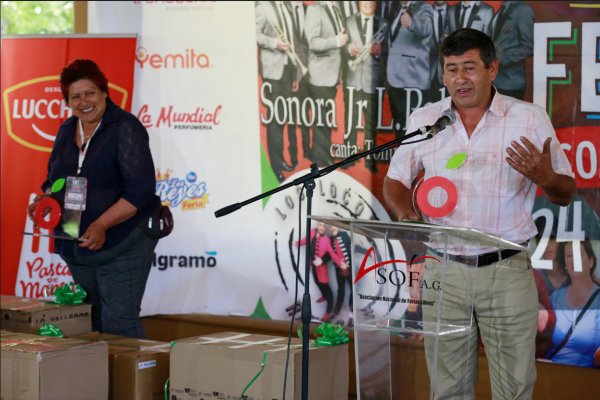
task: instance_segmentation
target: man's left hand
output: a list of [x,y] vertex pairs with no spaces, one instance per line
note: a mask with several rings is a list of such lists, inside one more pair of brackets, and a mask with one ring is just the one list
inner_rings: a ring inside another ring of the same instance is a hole
[[506,149],[508,156],[506,159],[510,166],[539,186],[543,187],[551,181],[554,173],[551,161],[550,148],[551,138],[547,138],[544,143],[542,152],[539,152],[533,144],[526,137],[521,137],[521,144],[513,140],[512,146]]

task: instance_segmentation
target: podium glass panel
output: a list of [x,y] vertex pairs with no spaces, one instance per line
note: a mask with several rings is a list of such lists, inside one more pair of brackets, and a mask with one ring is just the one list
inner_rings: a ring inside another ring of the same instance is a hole
[[476,357],[471,357],[478,351],[477,330],[473,320],[473,310],[478,262],[477,256],[458,257],[453,255],[496,252],[507,249],[526,250],[523,247],[471,229],[446,227],[416,222],[383,222],[312,216],[313,220],[325,223],[351,232],[352,252],[354,331],[358,399],[404,399],[437,398],[436,392],[451,393],[453,398],[474,398],[468,384],[477,372]]

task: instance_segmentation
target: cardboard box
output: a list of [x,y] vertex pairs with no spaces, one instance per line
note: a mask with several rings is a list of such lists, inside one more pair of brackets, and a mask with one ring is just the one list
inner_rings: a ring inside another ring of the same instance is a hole
[[0,329],[0,340],[5,340],[9,337],[11,336],[18,335],[19,333],[2,329],[1,331]]
[[88,342],[77,340],[27,334],[5,335],[0,342],[1,354],[0,376],[1,374],[0,399],[5,400],[106,400],[108,393],[108,345],[104,342]]
[[[259,400],[269,400],[282,399],[286,352],[287,338],[283,337],[225,332],[178,340],[171,349],[170,399],[175,400],[239,398],[245,388],[260,370],[263,356],[266,352],[265,367],[261,374],[245,392],[246,399]],[[311,347],[309,351],[309,390],[308,397],[312,400],[348,399],[348,345],[329,347]],[[286,400],[301,399],[302,352],[301,340],[293,339],[290,354],[286,392]]]
[[126,338],[123,337],[109,340],[111,359],[110,363],[111,375],[111,399],[116,400],[164,400],[164,385],[169,377],[170,349],[169,343],[144,339]]
[[39,299],[34,299],[2,295],[0,297],[1,325],[2,329],[11,331],[29,333],[36,333],[43,324],[52,324],[57,326],[63,333],[65,337],[76,335],[91,331],[91,305],[87,304],[73,305],[61,305],[55,304]]
[[107,342],[109,346],[109,399],[116,400],[164,400],[164,386],[169,376],[169,357],[170,343],[143,339],[130,338],[94,332],[76,336],[78,338],[91,341],[102,340]]
[[17,337],[22,340],[23,339],[41,339],[45,338],[39,335],[35,334],[33,334],[16,332],[5,330],[0,330],[0,341],[4,341],[14,338],[12,337]]
[[169,377],[169,348],[146,350],[138,350],[130,351],[125,348],[111,347],[111,399],[118,400],[164,400],[164,387],[166,382]]
[[69,338],[75,339],[79,339],[89,341],[104,341],[108,342],[115,339],[119,339],[123,338],[122,336],[111,334],[102,333],[94,331],[93,332],[89,332],[81,334],[70,336]]

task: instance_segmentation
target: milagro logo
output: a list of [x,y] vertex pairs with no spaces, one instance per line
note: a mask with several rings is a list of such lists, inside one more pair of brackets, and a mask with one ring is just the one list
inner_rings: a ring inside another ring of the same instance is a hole
[[182,211],[187,211],[205,208],[208,202],[207,185],[205,181],[199,181],[196,173],[192,171],[188,172],[184,179],[171,176],[172,172],[169,168],[163,173],[157,168],[156,183],[156,193],[160,198],[163,204],[168,205],[173,208],[180,206]]
[[211,67],[209,55],[192,48],[188,48],[180,52],[170,53],[155,53],[149,52],[145,47],[141,46],[136,51],[135,58],[141,69],[146,67],[154,69],[205,69]]
[[[64,101],[60,89],[58,75],[35,78],[21,82],[4,90],[2,96],[7,133],[11,138],[20,144],[31,149],[46,152],[50,152],[60,125],[65,120],[72,115],[71,110]],[[118,105],[124,108],[129,94],[125,89],[113,84],[109,84],[109,90],[111,98]]]
[[204,254],[194,255],[176,255],[158,254],[155,252],[153,256],[152,267],[154,267],[161,271],[167,270],[171,268],[201,269],[208,268],[213,268],[217,267],[217,261],[218,251],[205,251]]
[[220,124],[220,116],[222,109],[222,105],[218,104],[214,108],[210,109],[198,106],[193,111],[176,109],[173,105],[163,106],[157,114],[154,110],[150,110],[149,104],[144,104],[140,109],[137,116],[146,128],[159,128],[163,127],[179,130],[211,130]]

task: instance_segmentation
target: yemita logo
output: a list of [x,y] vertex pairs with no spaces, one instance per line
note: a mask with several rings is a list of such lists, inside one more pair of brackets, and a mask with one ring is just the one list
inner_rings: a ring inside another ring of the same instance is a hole
[[211,67],[209,56],[205,53],[199,52],[195,49],[191,48],[187,48],[183,52],[173,53],[155,53],[149,52],[145,47],[141,46],[137,49],[135,58],[139,65],[142,69],[146,67],[154,69],[203,69]]

